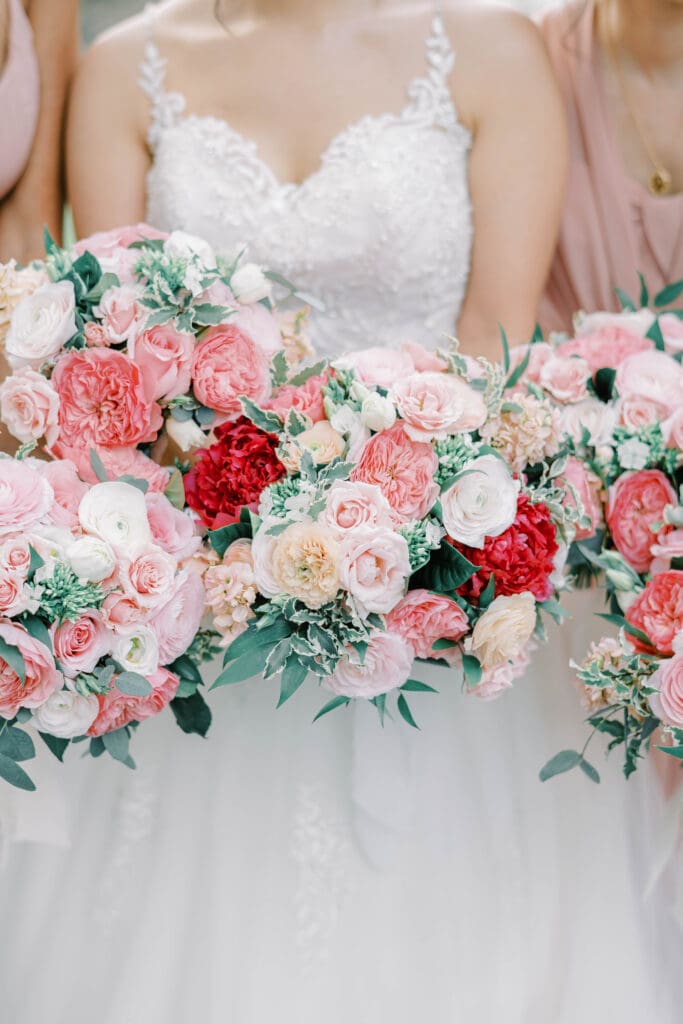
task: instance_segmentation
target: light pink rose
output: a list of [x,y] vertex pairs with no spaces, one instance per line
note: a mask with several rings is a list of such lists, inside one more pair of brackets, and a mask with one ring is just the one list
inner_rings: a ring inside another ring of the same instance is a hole
[[654,351],[654,342],[617,325],[605,327],[561,344],[557,350],[558,354],[564,357],[578,356],[586,360],[593,375],[601,368],[613,368],[618,366],[627,358],[635,354]]
[[29,537],[23,534],[6,538],[0,548],[0,567],[15,576],[21,581],[25,580],[29,574],[31,557]]
[[107,625],[113,628],[133,626],[146,618],[147,609],[143,609],[134,597],[120,592],[116,592],[108,595],[105,599],[102,606],[102,613],[103,619]]
[[659,326],[664,340],[666,351],[672,354],[683,351],[683,321],[677,316],[671,313],[666,313],[659,316]]
[[398,688],[409,679],[413,661],[413,655],[411,647],[404,638],[394,633],[376,631],[371,635],[363,663],[354,648],[349,648],[347,656],[342,659],[332,675],[322,680],[322,685],[337,695],[353,698],[371,698]]
[[111,344],[111,340],[104,328],[100,323],[94,321],[90,321],[85,324],[84,331],[86,346],[95,348],[104,347],[109,347]]
[[[539,385],[541,373],[546,362],[551,359],[555,358],[555,351],[551,345],[545,342],[540,342],[532,345],[527,366],[524,373],[523,379]],[[510,348],[510,368],[513,372],[526,358],[529,345],[519,345]]]
[[49,447],[57,439],[58,427],[59,397],[49,381],[41,374],[29,368],[24,368],[5,379],[0,388],[0,417],[12,436],[22,443],[38,441],[44,436]]
[[130,342],[137,334],[148,314],[138,303],[141,293],[141,288],[135,285],[125,284],[119,287],[115,286],[107,290],[102,297],[99,304],[94,308],[93,313],[101,322],[103,330],[110,343],[119,344],[123,342]]
[[108,633],[100,614],[95,611],[88,611],[74,621],[67,621],[54,629],[53,636],[53,643],[55,655],[67,676],[74,677],[80,673],[92,673],[100,659],[109,653],[111,649]]
[[431,445],[414,441],[409,438],[401,422],[397,421],[392,427],[373,436],[364,446],[358,463],[351,476],[352,480],[375,484],[380,488],[392,508],[397,519],[403,522],[424,518],[439,496],[439,488],[435,476],[438,466],[438,459]]
[[588,397],[587,383],[591,376],[591,371],[587,362],[583,359],[578,357],[566,358],[557,355],[553,355],[545,361],[540,373],[540,384],[560,403],[576,403]]
[[144,697],[133,697],[122,694],[114,686],[107,694],[98,696],[100,711],[94,723],[88,731],[88,735],[95,737],[120,729],[135,721],[139,722],[158,714],[166,708],[174,698],[178,690],[179,678],[165,668],[161,668],[147,678],[153,688],[152,693]]
[[407,579],[412,571],[407,543],[401,535],[390,529],[378,527],[358,527],[342,537],[342,559],[340,569],[340,583],[368,613],[384,613],[390,611],[403,595]]
[[405,432],[412,440],[428,442],[437,439],[441,440],[449,435],[478,429],[486,421],[487,413],[483,395],[457,376],[430,372],[414,374],[394,384],[389,393],[403,419]]
[[170,664],[187,650],[198,631],[204,609],[205,595],[201,578],[196,572],[186,571],[178,576],[169,599],[159,609],[149,621],[149,625],[155,633],[159,647],[159,660],[161,664]]
[[175,559],[158,547],[148,547],[136,555],[134,559],[121,561],[119,576],[125,593],[143,608],[156,608],[166,600],[173,586],[177,564]]
[[[114,481],[125,475],[147,481],[149,486],[148,493],[162,493],[169,484],[169,471],[160,466],[138,449],[122,447],[120,448],[99,448],[97,451],[109,480]],[[72,461],[75,465],[81,478],[89,483],[96,483],[98,479],[92,467],[90,459],[90,451],[74,449],[71,451]]]
[[337,532],[344,533],[362,527],[391,527],[393,519],[391,507],[378,486],[358,481],[357,482],[338,480],[333,482],[327,493],[325,517],[327,524]]
[[83,497],[88,490],[88,485],[79,477],[76,466],[72,461],[65,459],[61,459],[41,464],[40,473],[49,482],[54,494],[54,500],[49,513],[49,519],[53,524],[73,530],[78,524],[78,508]]
[[666,418],[668,413],[668,408],[664,405],[647,398],[636,395],[631,395],[618,400],[615,407],[621,424],[633,430],[637,430],[644,426],[653,424]]
[[[603,519],[600,497],[601,482],[598,477],[588,471],[584,464],[576,457],[572,456],[568,459],[562,479],[557,482],[561,484],[563,479],[576,492],[580,505],[580,510],[590,521],[590,525],[584,528],[580,527],[577,522],[575,529],[575,540],[581,540],[594,536]],[[565,490],[567,504],[572,507],[578,507],[575,497],[571,490]]]
[[163,494],[156,492],[147,492],[146,497],[147,514],[153,538],[156,544],[169,554],[174,555],[177,561],[182,561],[194,554],[201,543],[201,538],[196,534],[193,520],[181,511],[175,508]]
[[444,595],[435,594],[423,589],[409,590],[405,597],[391,610],[386,619],[386,626],[389,631],[401,635],[411,647],[414,657],[425,659],[443,658],[453,665],[460,660],[460,652],[457,647],[436,651],[432,648],[435,642],[442,639],[457,642],[470,630],[467,616],[461,607],[452,599]]
[[34,468],[25,462],[7,458],[0,460],[0,534],[23,532],[29,530],[47,519],[54,499],[54,493],[48,481]]
[[77,242],[72,251],[75,257],[89,251],[99,262],[103,271],[116,274],[121,283],[131,283],[135,280],[133,269],[140,256],[139,251],[128,248],[132,243],[148,239],[166,239],[168,235],[142,223],[135,225],[97,233]]
[[31,604],[31,600],[24,586],[25,581],[18,573],[11,571],[4,566],[0,570],[0,616],[14,617],[29,609]]
[[660,691],[650,697],[650,704],[655,714],[665,723],[677,727],[683,727],[683,655],[677,654],[671,658],[662,661],[658,669],[651,678],[650,683]]
[[622,400],[636,397],[655,404],[667,414],[672,414],[683,405],[683,367],[663,352],[653,351],[629,356],[619,363],[615,380],[615,386]]
[[18,649],[24,660],[25,668],[25,679],[23,683],[8,663],[0,655],[0,715],[7,719],[13,719],[20,707],[33,708],[38,707],[54,692],[62,687],[64,681],[63,677],[56,667],[54,658],[48,648],[30,635],[24,627],[13,623],[0,621],[0,637],[11,647]]
[[341,366],[349,366],[355,371],[359,379],[368,387],[378,386],[387,389],[397,382],[409,376],[415,372],[415,366],[411,355],[407,352],[381,347],[371,347],[361,351],[351,353],[343,357],[339,362]]
[[652,544],[650,550],[653,560],[650,567],[650,572],[654,575],[670,570],[673,558],[683,559],[683,529],[679,529],[668,532],[662,532]]
[[228,310],[237,309],[237,302],[234,295],[228,285],[221,280],[217,279],[201,294],[197,300],[198,304],[207,304],[222,307]]
[[303,385],[297,386],[287,385],[280,388],[274,397],[264,403],[264,407],[276,412],[284,419],[291,408],[307,416],[315,423],[325,419],[322,388],[328,382],[327,374],[310,377]]
[[259,404],[269,397],[271,386],[268,358],[249,335],[241,331],[237,325],[230,323],[209,329],[195,350],[192,368],[192,376],[195,396],[202,404],[223,414],[228,418],[237,418],[242,411],[239,399],[243,395]]
[[598,333],[604,329],[616,328],[627,332],[632,335],[644,338],[654,323],[655,315],[652,311],[646,308],[635,311],[623,311],[617,312],[597,311],[589,314],[579,313],[575,319],[575,334],[577,338]]
[[404,342],[401,346],[401,351],[406,354],[412,359],[415,371],[420,372],[425,372],[429,371],[438,372],[445,372],[448,368],[445,360],[434,351],[429,350],[419,343],[411,342]]
[[665,442],[667,446],[677,448],[683,452],[683,406],[677,410],[662,423],[662,430]]
[[263,353],[270,359],[283,347],[283,343],[278,322],[275,316],[260,303],[249,305],[238,305],[236,313],[230,316],[228,323],[250,338]]
[[188,392],[191,384],[191,368],[195,345],[194,336],[177,330],[171,323],[151,327],[140,332],[128,346],[129,355],[139,367],[148,400],[170,399]]

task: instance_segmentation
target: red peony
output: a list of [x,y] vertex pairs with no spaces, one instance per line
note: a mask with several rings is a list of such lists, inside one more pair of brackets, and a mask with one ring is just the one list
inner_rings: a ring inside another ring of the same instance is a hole
[[260,429],[244,417],[235,420],[215,430],[216,443],[202,453],[196,464],[184,479],[186,499],[189,506],[199,513],[204,523],[214,529],[238,521],[242,507],[256,508],[262,491],[285,474],[285,469],[276,454],[278,438]]
[[477,599],[488,583],[491,573],[495,574],[495,595],[499,596],[530,592],[540,601],[546,600],[552,596],[553,588],[550,578],[554,570],[554,560],[558,550],[556,532],[548,509],[544,503],[533,504],[525,494],[519,498],[515,521],[507,530],[497,537],[487,537],[483,549],[476,549],[451,541],[473,564],[480,566],[478,572],[457,591],[469,601]]
[[626,612],[626,618],[629,623],[646,634],[652,642],[652,648],[629,636],[628,638],[638,650],[649,652],[653,650],[662,656],[669,657],[673,655],[673,640],[677,633],[683,629],[683,571],[671,570],[656,574]]

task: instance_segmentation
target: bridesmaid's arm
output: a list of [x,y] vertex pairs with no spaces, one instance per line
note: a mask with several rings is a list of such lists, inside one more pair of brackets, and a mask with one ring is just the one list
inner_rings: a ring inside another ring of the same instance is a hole
[[62,138],[67,94],[78,51],[78,0],[29,0],[27,11],[33,30],[41,82],[39,115],[36,134],[28,164],[18,184],[0,207],[0,258],[14,257],[22,263],[43,254],[43,228],[46,224],[54,236],[60,239],[63,213]]
[[474,221],[474,243],[468,291],[457,329],[465,352],[499,359],[502,351],[498,324],[503,326],[511,343],[527,342],[531,337],[556,241],[562,209],[568,153],[564,108],[541,37],[533,24],[514,12],[489,11],[476,29],[482,34],[466,48],[458,46],[458,65],[454,77],[464,100],[461,109],[466,121],[469,108],[474,138],[469,175]]

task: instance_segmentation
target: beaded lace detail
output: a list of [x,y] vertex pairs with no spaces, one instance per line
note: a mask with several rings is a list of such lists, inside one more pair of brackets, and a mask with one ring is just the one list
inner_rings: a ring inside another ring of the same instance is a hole
[[276,269],[322,303],[326,313],[314,322],[315,345],[322,355],[372,345],[395,346],[408,339],[434,345],[453,331],[466,286],[472,239],[472,219],[467,177],[471,133],[459,122],[448,84],[455,59],[438,7],[426,43],[426,72],[409,83],[405,108],[398,113],[367,115],[341,131],[322,154],[318,168],[301,183],[282,182],[260,156],[256,145],[219,118],[187,113],[184,96],[164,89],[166,63],[153,40],[153,9],[148,11],[150,29],[139,82],[152,104],[148,138],[153,160],[148,177],[148,221],[163,230],[180,229],[203,236],[221,251],[231,251],[248,242],[250,258]]

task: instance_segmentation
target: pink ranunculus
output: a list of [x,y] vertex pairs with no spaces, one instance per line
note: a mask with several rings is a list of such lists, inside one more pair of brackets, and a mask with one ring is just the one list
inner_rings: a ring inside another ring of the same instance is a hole
[[414,657],[423,659],[432,658],[443,658],[453,664],[457,663],[461,654],[457,647],[435,651],[433,644],[439,640],[459,641],[469,630],[468,616],[452,598],[422,589],[409,590],[405,597],[391,610],[386,619],[386,626],[389,631],[401,635],[411,646]]
[[665,348],[668,353],[673,354],[683,351],[683,320],[674,314],[670,313],[665,313],[660,315],[659,320],[659,326],[664,340]]
[[315,423],[325,419],[324,398],[322,389],[328,380],[327,374],[310,377],[305,384],[299,386],[287,385],[281,387],[273,397],[264,403],[264,407],[278,413],[284,421],[289,410],[293,408],[298,412],[307,416]]
[[664,473],[655,469],[624,473],[610,489],[607,513],[607,523],[617,549],[638,573],[647,572],[652,562],[651,548],[655,538],[654,526],[663,520],[665,506],[677,503],[676,494]]
[[683,407],[680,407],[662,423],[662,431],[666,445],[683,451]]
[[242,395],[260,404],[269,397],[271,387],[268,358],[249,335],[241,331],[236,324],[222,324],[208,330],[195,350],[192,367],[192,375],[195,397],[204,405],[232,419],[239,417],[243,411],[239,400]]
[[335,671],[332,675],[322,680],[322,685],[337,695],[353,698],[371,698],[398,688],[406,682],[410,675],[413,659],[412,648],[406,640],[396,633],[375,631],[370,638],[363,662],[353,648],[349,648],[346,656],[339,662]]
[[[588,471],[585,465],[578,458],[571,456],[567,461],[566,467],[562,478],[576,493],[583,513],[590,521],[589,525],[583,528],[576,524],[575,540],[581,540],[594,536],[602,521],[602,505],[600,499],[601,482],[598,477]],[[565,492],[567,503],[573,507],[577,505],[574,494],[569,489]]]
[[197,534],[193,520],[181,510],[175,508],[163,494],[156,492],[147,492],[146,497],[147,514],[154,542],[165,551],[175,557],[178,561],[182,561],[194,554],[202,542]]
[[413,362],[414,368],[416,372],[445,372],[448,368],[446,361],[437,352],[429,350],[422,345],[418,343],[408,341],[401,344],[401,351],[409,355]]
[[627,358],[635,354],[654,351],[654,344],[651,340],[617,325],[605,327],[561,344],[557,350],[558,354],[564,357],[579,356],[587,362],[593,375],[601,368],[613,368],[618,366]]
[[619,363],[615,380],[615,386],[622,400],[637,398],[653,404],[661,411],[660,415],[672,414],[683,405],[683,368],[673,358],[662,352],[654,351],[630,356]]
[[[555,357],[555,351],[551,345],[545,342],[539,342],[531,346],[528,362],[524,374],[524,379],[532,383],[540,384],[540,376],[546,362]],[[510,367],[513,372],[525,359],[529,349],[529,345],[519,345],[511,348],[510,353]]]
[[435,477],[438,466],[438,459],[431,445],[410,440],[401,421],[397,421],[392,427],[373,436],[364,446],[358,463],[351,476],[352,480],[376,484],[382,491],[392,508],[397,519],[406,522],[424,517],[438,498],[439,490]]
[[133,559],[122,561],[119,570],[119,576],[124,590],[139,606],[149,609],[158,608],[167,598],[173,586],[177,564],[175,559],[157,546],[151,546],[138,553]]
[[155,633],[159,647],[159,660],[161,664],[170,664],[187,650],[199,628],[205,604],[205,593],[201,578],[197,572],[185,571],[178,576],[170,596],[149,621],[149,625]]
[[55,454],[70,456],[72,451],[87,451],[91,448],[106,448],[127,447],[155,440],[162,423],[161,409],[146,397],[140,370],[124,353],[108,349],[93,349],[68,351],[57,364],[52,380],[60,398],[59,425],[59,441],[53,448]]
[[83,497],[88,490],[88,486],[79,476],[76,465],[68,459],[61,459],[41,464],[40,473],[50,484],[54,493],[54,502],[51,507],[49,515],[50,521],[57,526],[73,529],[78,526],[78,508]]
[[125,342],[130,343],[136,336],[148,314],[138,302],[142,292],[140,287],[132,284],[110,287],[104,294],[100,302],[93,311],[94,315],[101,321],[103,329],[110,343],[119,344]]
[[248,305],[238,305],[236,313],[230,316],[228,323],[250,338],[261,351],[270,359],[283,347],[283,343],[278,321],[274,315],[260,303]]
[[191,384],[191,368],[195,345],[194,336],[177,330],[171,322],[142,330],[128,345],[128,351],[130,356],[140,369],[148,400],[170,399],[188,392]]
[[663,532],[651,546],[651,552],[653,559],[650,570],[653,575],[670,570],[672,559],[683,559],[683,529],[679,528],[668,532]]
[[97,233],[77,242],[72,251],[76,257],[88,251],[99,261],[103,271],[116,274],[122,284],[135,282],[134,267],[140,255],[137,250],[128,248],[134,243],[148,239],[166,239],[168,235],[146,224],[139,224]]
[[128,594],[118,591],[108,595],[105,599],[102,606],[102,613],[103,619],[107,625],[113,628],[131,626],[139,623],[147,616],[147,609],[143,609],[136,599]]
[[53,635],[53,643],[55,655],[67,676],[74,677],[80,673],[92,673],[100,659],[109,653],[111,649],[108,632],[100,615],[96,610],[84,613],[74,621],[67,621],[55,628]]
[[340,583],[368,613],[385,613],[391,610],[402,597],[411,568],[408,546],[404,538],[391,529],[379,527],[359,527],[345,534],[342,539],[342,560],[340,568]]
[[474,389],[465,381],[454,375],[429,372],[414,374],[394,384],[389,394],[404,422],[405,433],[413,440],[428,442],[437,439],[441,440],[451,434],[472,431],[482,426],[488,414],[482,394]]
[[339,533],[344,533],[362,527],[391,527],[393,520],[391,507],[381,490],[377,485],[360,482],[338,480],[333,482],[327,494],[326,501],[325,520],[332,529]]
[[27,464],[24,460],[0,459],[0,535],[27,531],[41,522],[47,520],[54,498],[54,493],[49,483],[34,466]]
[[407,352],[377,346],[348,354],[340,361],[340,365],[349,366],[355,371],[359,379],[368,387],[379,387],[388,389],[394,384],[409,376],[415,372],[415,366],[411,355]]
[[58,429],[59,398],[51,383],[41,374],[30,368],[26,367],[7,377],[0,387],[0,417],[12,436],[22,443],[38,441],[44,436],[49,447],[56,440]]
[[157,715],[167,707],[174,698],[178,690],[179,678],[165,668],[161,668],[147,678],[153,688],[152,693],[144,697],[133,697],[124,695],[114,687],[107,693],[98,697],[100,708],[99,714],[88,732],[90,736],[97,737],[124,727],[135,721],[139,722]]
[[56,668],[54,657],[46,646],[31,636],[23,626],[6,621],[0,621],[0,637],[10,646],[17,649],[23,658],[25,667],[25,678],[23,682],[8,663],[0,656],[0,715],[7,719],[13,719],[20,707],[34,708],[39,706],[54,692],[62,687],[64,681],[62,675]]
[[655,714],[666,724],[683,729],[683,655],[678,654],[671,658],[663,661],[649,681],[651,685],[657,687],[659,692],[650,696],[650,704]]
[[627,621],[645,634],[651,643],[652,649],[636,638],[629,638],[637,650],[654,651],[661,656],[668,657],[674,653],[673,645],[676,637],[683,629],[683,570],[668,570],[653,577],[629,607],[626,613]]
[[540,372],[540,384],[547,391],[560,403],[575,403],[583,400],[588,397],[587,383],[592,375],[588,363],[580,357],[565,358],[560,355],[554,355],[546,360]]

